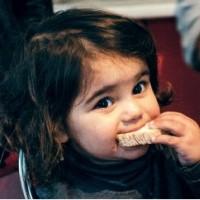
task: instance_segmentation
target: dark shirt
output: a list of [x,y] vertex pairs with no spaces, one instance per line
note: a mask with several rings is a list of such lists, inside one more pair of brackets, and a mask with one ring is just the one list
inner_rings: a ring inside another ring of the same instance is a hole
[[65,159],[62,163],[63,172],[61,181],[56,183],[49,184],[48,186],[37,187],[36,191],[39,198],[102,198],[106,199],[111,198],[124,198],[122,199],[131,198],[190,198],[200,198],[200,193],[198,189],[200,186],[200,165],[196,165],[188,167],[183,167],[178,164],[177,160],[174,160],[170,155],[168,151],[166,155],[166,149],[162,150],[156,148],[152,145],[147,154],[135,160],[125,160],[115,161],[98,159],[86,154],[81,153],[69,145],[66,150],[66,154]]

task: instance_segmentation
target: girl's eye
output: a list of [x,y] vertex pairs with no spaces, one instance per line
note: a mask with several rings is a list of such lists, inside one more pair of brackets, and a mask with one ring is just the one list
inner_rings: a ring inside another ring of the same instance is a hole
[[133,94],[139,94],[143,92],[144,92],[146,84],[148,84],[144,81],[142,81],[138,83],[133,89]]
[[104,97],[103,99],[99,100],[97,104],[95,106],[96,109],[101,108],[106,108],[112,105],[113,103],[112,99],[109,97]]

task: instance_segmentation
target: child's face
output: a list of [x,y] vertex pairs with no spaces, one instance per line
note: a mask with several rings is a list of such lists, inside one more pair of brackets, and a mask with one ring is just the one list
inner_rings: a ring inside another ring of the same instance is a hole
[[118,56],[102,56],[92,62],[92,68],[94,71],[94,77],[85,94],[79,94],[73,105],[67,121],[69,128],[69,134],[76,142],[83,149],[94,156],[106,159],[135,159],[145,154],[148,149],[149,145],[138,146],[130,148],[123,148],[119,146],[116,138],[117,134],[132,132],[140,128],[160,114],[160,109],[150,83],[149,78],[148,68],[143,60],[136,58],[129,58]]

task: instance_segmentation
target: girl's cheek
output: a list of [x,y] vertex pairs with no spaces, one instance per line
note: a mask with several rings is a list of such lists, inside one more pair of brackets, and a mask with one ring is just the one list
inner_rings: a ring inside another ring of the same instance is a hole
[[154,106],[151,107],[151,112],[150,110],[151,116],[152,120],[153,119],[159,116],[161,111],[160,112],[160,107],[158,103],[156,101],[154,105]]

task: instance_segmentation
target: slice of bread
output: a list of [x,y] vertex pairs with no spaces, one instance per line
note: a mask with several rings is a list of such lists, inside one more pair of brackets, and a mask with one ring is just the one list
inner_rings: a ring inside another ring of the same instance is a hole
[[161,131],[162,130],[156,129],[151,128],[146,125],[144,126],[138,130],[133,132],[128,133],[120,134],[117,135],[117,139],[119,143],[120,146],[125,147],[130,147],[140,145],[151,144],[153,139],[157,136],[161,134],[162,134]]

